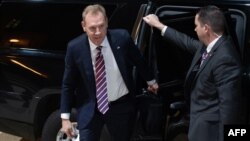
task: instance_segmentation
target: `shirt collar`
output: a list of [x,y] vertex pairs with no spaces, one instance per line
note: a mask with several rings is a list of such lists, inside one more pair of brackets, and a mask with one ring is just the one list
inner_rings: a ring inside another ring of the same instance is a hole
[[[106,35],[103,41],[100,46],[104,47],[104,48],[108,47],[109,43],[108,45],[108,40]],[[96,45],[88,38],[90,46],[91,51],[93,51],[97,48],[95,47],[99,47]]]
[[219,36],[216,38],[210,43],[208,45],[206,49],[207,53],[209,53],[212,49],[215,44],[219,39],[221,36],[222,35]]

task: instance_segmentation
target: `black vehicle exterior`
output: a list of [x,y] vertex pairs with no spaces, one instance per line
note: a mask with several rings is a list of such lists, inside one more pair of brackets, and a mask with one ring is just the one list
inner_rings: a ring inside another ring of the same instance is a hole
[[[163,23],[194,38],[198,39],[194,30],[195,28],[194,20],[197,10],[201,7],[209,5],[215,5],[221,8],[224,12],[226,19],[226,33],[232,40],[239,53],[242,60],[243,69],[242,76],[243,77],[242,86],[243,90],[241,94],[244,98],[243,105],[244,103],[244,113],[241,114],[244,123],[249,124],[250,122],[250,109],[249,100],[250,72],[249,36],[250,38],[249,25],[250,13],[249,0],[238,1],[234,0],[193,0],[189,1],[179,0],[167,0],[157,1],[155,0],[145,5],[145,11],[141,18],[146,15],[152,13],[156,14]],[[154,69],[160,85],[160,90],[158,94],[161,100],[166,105],[161,107],[167,111],[167,116],[162,116],[166,118],[162,123],[164,130],[163,140],[174,140],[178,138],[178,136],[187,131],[186,124],[181,120],[175,119],[174,121],[168,120],[168,116],[173,117],[171,113],[171,107],[166,107],[176,100],[176,96],[173,100],[171,96],[175,96],[181,89],[177,88],[182,88],[186,73],[190,65],[192,57],[188,54],[170,42],[162,38],[160,31],[150,27],[144,23],[141,23],[138,32],[135,36],[136,42],[141,49],[148,61]],[[173,83],[171,82],[183,82],[181,83],[176,83],[173,85],[168,85]],[[180,140],[186,140],[184,135]],[[186,117],[184,116],[180,118]]]
[[[81,15],[83,10],[86,5],[96,3],[101,3],[107,10],[107,14],[109,18],[109,28],[125,28],[131,33],[136,16],[129,16],[126,12],[128,8],[132,13],[138,13],[142,0],[132,4],[126,1],[121,0],[115,3],[110,0],[99,1],[89,0],[45,0],[41,1],[33,0],[2,0],[0,4],[0,131],[22,136],[28,139],[34,140],[41,137],[42,133],[48,136],[54,132],[50,131],[43,131],[45,125],[51,125],[54,128],[60,128],[53,125],[61,123],[59,120],[50,124],[50,119],[54,117],[52,113],[58,110],[60,101],[61,84],[64,68],[64,58],[67,42],[83,32],[81,25]],[[57,130],[54,134],[59,131]]]
[[[216,5],[224,10],[227,18],[227,31],[233,40],[241,56],[242,62],[244,68],[243,77],[243,92],[249,104],[250,80],[250,44],[249,40],[250,36],[249,22],[250,16],[250,0],[244,0],[240,1],[234,0],[159,0],[145,1],[141,0],[136,2],[107,0],[102,1],[82,0],[70,0],[66,1],[54,0],[34,1],[22,0],[2,0],[0,6],[0,131],[6,132],[33,140],[46,136],[51,136],[51,138],[41,139],[44,141],[52,141],[55,137],[60,127],[60,119],[58,110],[61,90],[61,83],[64,67],[64,58],[67,42],[83,32],[80,25],[81,17],[81,12],[86,5],[96,2],[103,4],[107,10],[109,21],[109,28],[124,28],[128,30],[150,65],[155,70],[155,74],[160,85],[158,96],[146,95],[142,95],[145,84],[137,74],[135,69],[135,80],[138,90],[138,116],[136,123],[133,140],[185,140],[188,127],[188,117],[182,108],[172,104],[183,100],[183,84],[187,70],[192,58],[190,55],[171,44],[161,38],[159,31],[152,29],[142,21],[142,17],[150,13],[156,13],[162,22],[197,39],[194,29],[194,18],[196,10],[200,7],[207,5]],[[246,122],[250,124],[249,115],[249,105],[246,105]],[[105,141],[105,137],[102,137],[101,141]],[[108,134],[105,130],[103,134]]]

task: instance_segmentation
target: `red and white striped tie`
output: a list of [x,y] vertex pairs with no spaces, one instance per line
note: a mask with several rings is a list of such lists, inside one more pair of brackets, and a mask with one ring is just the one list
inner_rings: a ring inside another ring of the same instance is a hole
[[100,46],[96,48],[98,52],[97,53],[95,66],[96,76],[96,94],[98,110],[103,114],[104,114],[108,111],[109,107],[108,103],[107,86],[106,76],[105,67],[103,56],[101,52],[102,46]]

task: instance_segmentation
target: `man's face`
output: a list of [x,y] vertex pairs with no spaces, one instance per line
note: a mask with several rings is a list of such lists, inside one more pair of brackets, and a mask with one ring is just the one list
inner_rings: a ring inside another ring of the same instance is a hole
[[206,29],[205,25],[201,23],[198,19],[199,15],[196,15],[195,18],[195,32],[196,32],[198,37],[200,41],[204,43],[206,35]]
[[88,13],[86,16],[84,21],[82,21],[82,25],[83,29],[87,34],[89,38],[95,45],[99,46],[101,44],[105,37],[107,32],[107,27],[108,27],[106,18],[105,18],[101,12],[98,12],[94,14],[92,13]]

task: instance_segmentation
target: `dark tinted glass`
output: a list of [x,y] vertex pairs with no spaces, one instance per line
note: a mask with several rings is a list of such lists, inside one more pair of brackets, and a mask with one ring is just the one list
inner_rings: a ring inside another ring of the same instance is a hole
[[[155,39],[155,43],[157,58],[158,67],[159,75],[160,82],[166,82],[171,81],[177,79],[184,79],[190,64],[191,63],[192,55],[185,51],[179,48],[174,44],[163,39],[160,32],[156,31],[154,39]],[[166,18],[161,19],[163,23],[177,30],[187,34],[191,36],[192,37],[197,38],[197,37],[194,31],[194,16],[188,17],[183,16],[180,18],[176,18],[172,20],[167,19],[169,18],[164,19]]]
[[[4,4],[1,6],[0,17],[0,47],[10,47],[29,48],[49,50],[66,50],[67,42],[77,36],[83,32],[81,26],[81,17],[82,11],[86,5],[82,4],[52,4],[30,3],[25,4],[21,3],[16,4],[12,3],[13,4]],[[108,18],[112,15],[116,8],[115,4],[111,5],[104,5],[107,11]]]

